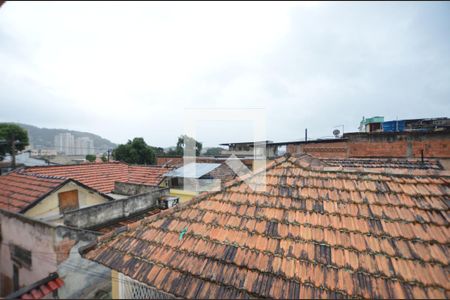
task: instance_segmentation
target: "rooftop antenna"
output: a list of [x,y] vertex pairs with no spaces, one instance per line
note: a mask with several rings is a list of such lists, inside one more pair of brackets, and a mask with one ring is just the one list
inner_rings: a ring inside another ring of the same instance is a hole
[[334,138],[339,138],[340,134],[340,130],[339,129],[335,129],[334,131],[333,129],[333,135],[336,137]]
[[[342,136],[343,138],[344,130],[344,126],[342,123],[341,125],[337,125],[333,127],[335,128],[338,127],[342,127]],[[339,130],[335,129],[333,132],[333,133],[337,139],[339,137],[335,134],[336,130],[337,130],[338,133],[337,132],[338,136],[340,134]]]

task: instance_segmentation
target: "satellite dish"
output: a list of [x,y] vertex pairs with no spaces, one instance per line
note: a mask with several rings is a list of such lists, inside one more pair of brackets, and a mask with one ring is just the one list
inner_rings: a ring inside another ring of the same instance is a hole
[[337,138],[338,138],[340,134],[340,130],[336,129],[334,130],[333,131],[333,135]]

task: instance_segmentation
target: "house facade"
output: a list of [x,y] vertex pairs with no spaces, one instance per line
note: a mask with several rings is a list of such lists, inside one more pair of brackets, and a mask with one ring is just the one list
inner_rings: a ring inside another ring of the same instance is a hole
[[[0,210],[0,234],[1,238],[0,251],[0,296],[5,297],[21,288],[34,284],[53,273],[58,273],[64,284],[45,298],[62,298],[93,297],[98,290],[110,291],[110,273],[108,269],[97,264],[93,264],[81,258],[78,253],[78,247],[83,246],[96,239],[99,233],[58,225],[54,225],[27,217],[21,214]],[[102,277],[87,276],[92,273],[98,274]]]
[[56,224],[61,224],[64,212],[71,210],[106,202],[113,199],[109,196],[99,192],[88,187],[75,180],[35,174],[29,174],[18,171],[0,177],[0,209],[8,211],[20,213],[32,218],[47,221]]
[[[59,298],[97,298],[99,293],[108,296],[111,292],[111,273],[109,269],[82,258],[79,254],[78,248],[87,245],[99,235],[127,223],[159,212],[159,208],[169,194],[168,189],[159,187],[165,182],[161,175],[171,169],[133,166],[119,163],[99,165],[99,164],[39,167],[21,169],[0,177],[0,237],[2,241],[0,245],[1,258],[0,271],[0,297],[7,297],[12,292],[20,293],[24,289],[24,296]],[[47,285],[42,285],[42,290],[33,286],[55,276],[63,283],[50,294]]]

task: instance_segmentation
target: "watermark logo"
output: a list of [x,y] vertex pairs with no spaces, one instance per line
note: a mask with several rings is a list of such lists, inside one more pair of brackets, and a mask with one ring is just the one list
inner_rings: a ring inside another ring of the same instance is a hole
[[[221,189],[223,181],[216,178],[202,179],[202,173],[209,171],[208,167],[197,163],[196,152],[197,130],[200,123],[204,126],[205,122],[222,121],[230,122],[245,121],[253,128],[252,133],[252,140],[242,143],[238,141],[229,145],[229,150],[222,154],[229,155],[225,162],[227,166],[253,191],[266,191],[266,174],[265,174],[267,158],[266,151],[267,147],[266,130],[266,118],[265,109],[245,109],[237,108],[235,109],[185,109],[184,131],[187,136],[192,137],[192,139],[185,139],[185,144],[183,158],[183,183],[184,189],[198,192],[205,191],[217,191]],[[248,168],[241,160],[251,162],[252,168]]]

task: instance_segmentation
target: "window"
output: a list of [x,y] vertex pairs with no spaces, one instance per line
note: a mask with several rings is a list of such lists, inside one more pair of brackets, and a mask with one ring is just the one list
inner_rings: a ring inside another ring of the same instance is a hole
[[65,212],[66,211],[77,209],[79,208],[78,191],[79,190],[70,190],[72,191],[62,192],[58,194],[59,202],[59,206],[60,212],[61,214]]
[[177,188],[182,189],[183,187],[183,178],[175,177],[171,178],[171,180],[170,187],[173,188]]
[[12,245],[11,248],[11,259],[21,267],[30,268],[31,268],[32,264],[32,260],[31,251],[25,249],[21,247],[16,245]]

